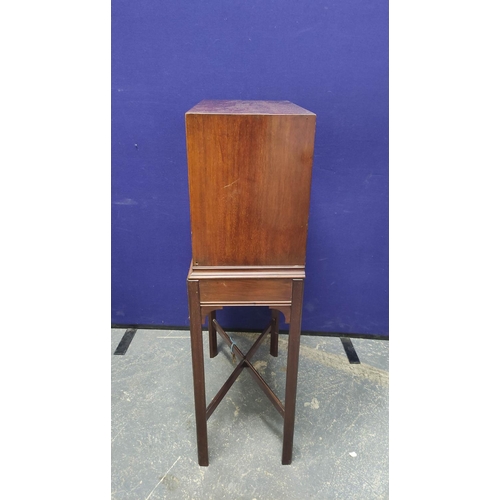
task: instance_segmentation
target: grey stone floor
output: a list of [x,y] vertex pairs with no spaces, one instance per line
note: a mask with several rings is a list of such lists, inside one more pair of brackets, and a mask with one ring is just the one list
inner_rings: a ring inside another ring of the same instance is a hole
[[[281,466],[282,419],[245,369],[208,421],[209,467],[199,467],[197,458],[189,331],[138,330],[125,356],[112,355],[112,427],[111,431],[112,469],[112,500],[205,499],[332,499],[367,500],[388,498],[388,340],[351,339],[362,364],[350,365],[339,338],[302,336],[301,341],[293,458],[292,465]],[[286,362],[287,335],[280,335],[278,359],[268,355],[269,336],[252,359],[254,365],[283,402]],[[205,333],[205,366],[207,399],[208,403],[232,371],[233,365],[227,346],[220,340],[218,357],[209,359],[207,337]],[[232,338],[245,353],[257,334],[231,333]],[[126,330],[112,329],[112,354]]]

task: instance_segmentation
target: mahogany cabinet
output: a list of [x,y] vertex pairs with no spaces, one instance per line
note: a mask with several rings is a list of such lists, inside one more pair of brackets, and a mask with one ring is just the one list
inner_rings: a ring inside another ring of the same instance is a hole
[[[295,413],[295,404],[308,221],[316,115],[288,101],[218,101],[206,100],[199,103],[186,113],[186,130],[192,249],[192,261],[188,276],[188,292],[199,464],[208,465],[207,421],[215,409],[243,369],[248,370],[284,419],[282,464],[291,464]],[[267,306],[271,309],[270,323],[247,354],[242,353],[218,323],[215,311],[228,306],[256,306]],[[285,401],[281,402],[250,363],[251,358],[266,335],[271,335],[271,355],[278,356],[278,311],[282,312],[286,322],[290,324],[289,333]],[[207,316],[210,356],[217,356],[217,334],[225,341],[239,361],[233,373],[210,404],[206,405],[202,334],[202,325]]]

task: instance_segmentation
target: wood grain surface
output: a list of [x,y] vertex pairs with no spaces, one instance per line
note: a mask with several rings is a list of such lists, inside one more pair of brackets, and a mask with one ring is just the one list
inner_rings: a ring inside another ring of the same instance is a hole
[[271,104],[267,101],[244,101],[237,106],[230,101],[204,101],[186,114],[186,129],[193,258],[194,266],[214,266],[305,265],[305,259],[316,115],[287,101]]
[[226,302],[234,300],[243,301],[260,301],[264,302],[287,301],[291,301],[292,289],[292,281],[288,279],[229,279],[225,280],[200,280],[200,302]]

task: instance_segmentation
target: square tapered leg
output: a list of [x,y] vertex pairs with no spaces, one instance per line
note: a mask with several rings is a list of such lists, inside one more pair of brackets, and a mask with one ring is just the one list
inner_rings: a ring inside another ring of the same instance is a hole
[[279,356],[278,355],[278,349],[279,327],[279,311],[274,309],[272,311],[272,324],[270,336],[270,354],[275,357]]
[[191,345],[195,408],[195,413],[198,451],[198,460],[200,466],[208,466],[208,446],[207,427],[206,404],[205,385],[202,328],[202,322],[200,304],[199,281],[188,280],[187,284],[188,288]]
[[209,346],[210,358],[214,358],[218,354],[217,341],[217,333],[213,321],[216,317],[216,311],[211,311],[208,315],[208,326],[209,342]]
[[301,324],[304,280],[293,280],[292,291],[292,300],[289,331],[288,350],[285,396],[285,407],[283,441],[282,464],[287,465],[291,464],[292,458],[293,441],[295,417],[296,395],[300,344]]

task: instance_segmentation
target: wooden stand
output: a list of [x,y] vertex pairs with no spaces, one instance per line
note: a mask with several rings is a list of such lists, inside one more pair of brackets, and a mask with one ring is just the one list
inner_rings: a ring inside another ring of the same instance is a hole
[[[284,419],[282,464],[291,464],[292,454],[302,307],[305,272],[305,255],[316,115],[287,101],[203,101],[186,113],[186,127],[193,257],[187,280],[188,292],[199,465],[208,465],[207,420],[245,367]],[[217,322],[215,311],[227,306],[267,306],[272,310],[270,323],[245,356]],[[284,406],[250,362],[266,334],[271,334],[270,355],[278,356],[279,310],[290,325],[289,332],[285,401]],[[210,358],[217,355],[217,333],[224,339],[240,362],[210,404],[206,406],[202,333],[202,324],[208,315]]]

